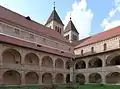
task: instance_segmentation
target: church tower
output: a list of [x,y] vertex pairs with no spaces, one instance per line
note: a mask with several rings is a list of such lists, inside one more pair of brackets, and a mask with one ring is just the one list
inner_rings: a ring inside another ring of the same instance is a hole
[[71,18],[70,16],[70,20],[67,25],[64,31],[64,37],[71,42],[71,43],[79,40],[79,34],[71,19]]
[[60,18],[55,9],[55,2],[54,4],[54,8],[50,16],[45,25],[47,27],[49,27],[54,30],[58,32],[63,35],[64,24],[63,23]]

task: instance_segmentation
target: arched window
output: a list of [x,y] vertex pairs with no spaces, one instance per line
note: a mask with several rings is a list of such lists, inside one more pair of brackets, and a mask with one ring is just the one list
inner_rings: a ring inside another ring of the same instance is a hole
[[59,30],[59,31],[61,35],[61,27]]
[[83,55],[83,48],[81,51],[81,55]]
[[59,27],[57,27],[57,32],[59,32]]
[[55,26],[55,31],[57,31],[57,26]]
[[91,52],[94,53],[94,47],[91,47]]
[[107,45],[108,44],[104,43],[104,51],[108,50],[107,49]]

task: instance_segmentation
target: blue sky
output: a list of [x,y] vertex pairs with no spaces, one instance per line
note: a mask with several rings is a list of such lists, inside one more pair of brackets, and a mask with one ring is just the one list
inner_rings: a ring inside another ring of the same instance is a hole
[[1,5],[9,9],[25,16],[30,16],[31,18],[31,19],[43,24],[45,23],[51,13],[53,9],[53,2],[55,1],[56,3],[56,9],[62,20],[65,25],[66,25],[69,20],[70,14],[71,12],[71,15],[73,22],[78,30],[80,34],[80,38],[83,38],[91,35],[96,34],[103,31],[119,25],[120,25],[120,0],[4,0],[0,0],[0,5]]

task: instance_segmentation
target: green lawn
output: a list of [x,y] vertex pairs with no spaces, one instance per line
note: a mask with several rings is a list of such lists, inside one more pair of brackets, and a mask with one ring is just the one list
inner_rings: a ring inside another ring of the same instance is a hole
[[85,85],[72,85],[74,86],[73,88],[71,84],[70,87],[68,84],[66,88],[66,85],[56,85],[56,88],[51,88],[51,86],[39,85],[23,86],[0,86],[0,89],[45,89],[44,87],[48,87],[46,89],[120,89],[120,85],[101,85],[95,84],[97,85],[93,84],[89,84]]
[[77,88],[79,89],[120,89],[120,85],[102,85],[104,86],[98,85],[82,85]]

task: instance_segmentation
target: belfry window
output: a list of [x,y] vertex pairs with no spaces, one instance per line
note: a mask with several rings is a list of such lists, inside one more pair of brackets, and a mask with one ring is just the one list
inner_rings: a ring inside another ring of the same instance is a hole
[[55,26],[55,31],[57,31],[57,26]]
[[61,35],[61,27],[59,30],[59,31]]
[[67,38],[65,39],[69,40],[69,35],[68,35],[64,37]]

